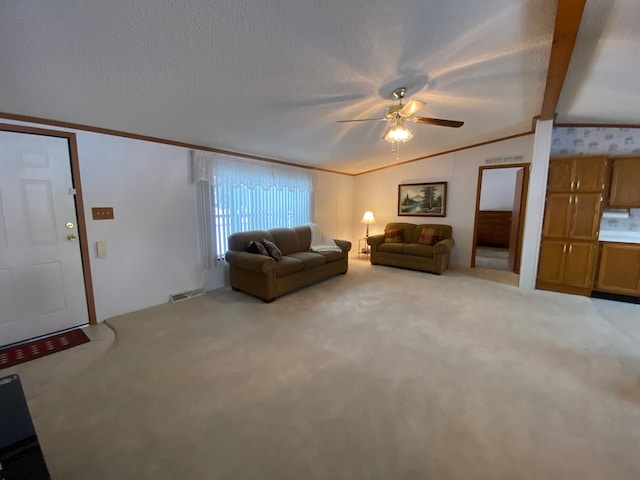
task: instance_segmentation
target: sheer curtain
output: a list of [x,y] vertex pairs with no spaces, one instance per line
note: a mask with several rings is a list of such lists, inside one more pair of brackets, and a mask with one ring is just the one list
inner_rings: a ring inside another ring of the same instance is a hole
[[227,249],[227,237],[232,233],[249,230],[296,226],[311,222],[313,183],[314,178],[310,170],[208,152],[192,151],[192,181],[200,183],[203,218],[203,251],[208,268],[217,264]]

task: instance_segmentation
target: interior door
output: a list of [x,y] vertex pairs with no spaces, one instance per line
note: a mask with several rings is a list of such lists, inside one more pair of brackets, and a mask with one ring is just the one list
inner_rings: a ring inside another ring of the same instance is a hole
[[25,133],[0,131],[0,347],[89,323],[89,320],[80,245],[78,238],[77,218],[69,152],[68,139]]
[[524,168],[520,168],[516,173],[515,183],[514,198],[511,217],[508,262],[510,270],[518,274],[519,274],[520,262],[520,240],[519,235],[521,216],[522,201],[524,180]]

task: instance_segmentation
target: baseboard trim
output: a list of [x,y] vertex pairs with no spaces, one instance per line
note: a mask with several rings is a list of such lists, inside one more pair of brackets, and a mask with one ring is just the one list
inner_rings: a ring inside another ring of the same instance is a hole
[[607,292],[593,291],[590,297],[609,300],[623,302],[627,303],[640,304],[640,297],[619,294],[609,293]]

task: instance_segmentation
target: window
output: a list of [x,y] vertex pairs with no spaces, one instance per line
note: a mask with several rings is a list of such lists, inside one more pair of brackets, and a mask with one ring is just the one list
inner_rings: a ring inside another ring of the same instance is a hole
[[313,177],[310,170],[204,152],[192,152],[192,177],[194,181],[199,180],[207,182],[212,188],[206,188],[202,197],[203,202],[205,241],[205,255],[213,265],[223,257],[227,249],[227,239],[230,234],[241,231],[282,227],[291,227],[311,222],[313,183]]
[[215,214],[216,251],[222,256],[227,249],[227,239],[230,234],[237,232],[250,230],[267,229],[278,227],[291,227],[306,224],[311,221],[311,192],[284,188],[279,189],[275,186],[266,189],[259,187],[251,189],[245,185],[239,185],[235,186],[227,183],[222,183],[214,189],[212,197],[213,207]]

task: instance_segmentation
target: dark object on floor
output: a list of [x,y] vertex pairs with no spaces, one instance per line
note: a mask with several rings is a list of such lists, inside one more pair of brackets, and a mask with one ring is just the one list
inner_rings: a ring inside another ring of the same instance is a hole
[[28,342],[6,347],[0,350],[0,370],[6,368],[38,358],[82,344],[91,341],[81,329],[75,329],[63,333],[41,338]]
[[19,377],[17,374],[0,378],[0,480],[50,480],[50,476],[39,443]]

